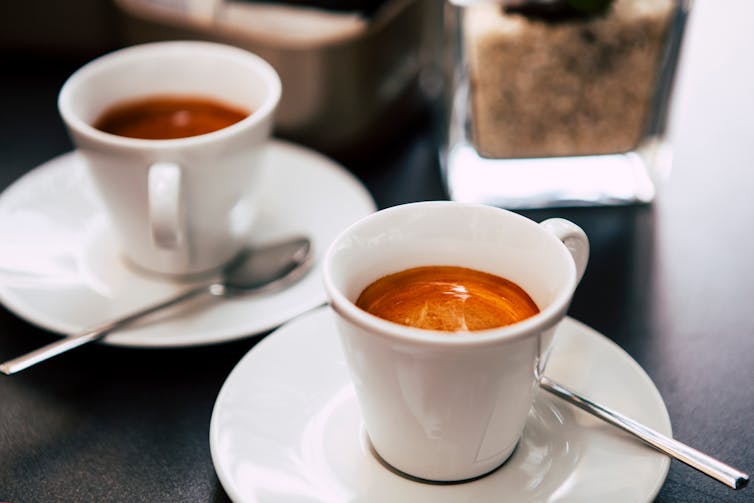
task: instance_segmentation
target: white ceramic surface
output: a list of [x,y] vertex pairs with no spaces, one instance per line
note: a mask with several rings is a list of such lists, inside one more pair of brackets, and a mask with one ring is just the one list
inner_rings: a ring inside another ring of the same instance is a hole
[[[123,254],[135,264],[149,271],[174,275],[196,274],[217,268],[232,258],[243,247],[261,209],[261,195],[269,178],[277,176],[277,172],[265,173],[263,155],[265,143],[269,138],[281,92],[280,79],[272,66],[258,56],[237,47],[201,41],[168,41],[126,47],[93,60],[72,74],[61,88],[58,100],[59,112],[101,195]],[[147,96],[204,96],[251,113],[246,118],[222,129],[203,135],[163,140],[132,138],[105,133],[92,126],[100,114],[114,106]]]
[[[625,434],[545,392],[539,392],[527,420],[522,441],[510,460],[500,469],[476,481],[453,485],[427,484],[406,479],[385,468],[373,455],[364,431],[359,408],[336,333],[334,314],[327,306],[295,319],[263,339],[242,359],[228,377],[216,401],[210,427],[211,458],[223,486],[233,501],[269,503],[318,502],[389,502],[440,503],[510,501],[514,502],[635,503],[652,501],[667,475],[670,459]],[[649,377],[629,355],[601,334],[568,317],[559,326],[547,375],[669,436],[672,430],[663,400]]]
[[[9,309],[32,323],[61,334],[70,334],[174,293],[186,285],[133,271],[120,257],[107,219],[76,151],[55,158],[33,170],[10,186],[0,197],[0,300]],[[222,300],[198,299],[167,313],[159,319],[107,336],[105,343],[130,346],[184,346],[213,343],[252,335],[274,328],[295,316],[321,304],[326,300],[320,277],[320,257],[340,230],[375,209],[374,201],[364,187],[345,169],[319,154],[294,144],[273,140],[267,146],[268,167],[278,171],[277,181],[264,195],[266,201],[250,243],[270,242],[295,234],[306,234],[313,240],[315,268],[299,282],[284,291],[260,297],[249,296]]]
[[[555,325],[565,316],[578,281],[587,264],[589,247],[587,237],[578,226],[563,219],[550,219],[540,224],[517,214],[499,208],[444,201],[430,201],[392,207],[369,215],[344,230],[334,241],[323,260],[324,285],[338,318],[338,328],[367,428],[374,447],[387,462],[409,475],[435,481],[457,481],[479,476],[499,466],[511,454],[519,439],[534,398],[537,372],[545,367]],[[455,265],[491,273],[515,282],[529,294],[541,312],[509,326],[455,334],[414,328],[380,319],[355,306],[356,299],[369,284],[383,276],[419,266]]]

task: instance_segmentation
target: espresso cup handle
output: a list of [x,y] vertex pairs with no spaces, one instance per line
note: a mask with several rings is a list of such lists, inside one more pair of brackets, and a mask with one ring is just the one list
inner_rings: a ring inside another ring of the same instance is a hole
[[184,236],[184,216],[181,167],[174,163],[161,162],[150,165],[148,173],[148,188],[149,222],[154,244],[160,249],[175,250],[181,246]]
[[540,223],[541,226],[561,240],[571,254],[575,263],[577,275],[577,282],[580,281],[584,273],[589,257],[589,241],[584,231],[578,226],[568,220],[560,218],[551,218]]

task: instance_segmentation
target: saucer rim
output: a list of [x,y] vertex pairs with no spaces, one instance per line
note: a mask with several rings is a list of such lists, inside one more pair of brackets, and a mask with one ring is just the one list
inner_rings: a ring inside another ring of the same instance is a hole
[[[310,319],[326,315],[329,310],[329,316],[338,316],[328,304],[307,312],[283,325],[268,335],[248,351],[233,368],[224,382],[217,396],[210,420],[209,440],[211,457],[216,474],[228,496],[234,501],[243,501],[242,495],[237,492],[236,484],[231,481],[228,474],[222,468],[221,455],[216,444],[221,433],[218,428],[219,416],[225,396],[232,385],[232,377],[239,369],[255,359],[257,352],[273,341],[278,332],[289,329],[289,325],[300,325],[311,322]],[[659,390],[652,379],[636,360],[614,341],[610,339],[595,329],[567,315],[562,321],[571,324],[574,330],[582,331],[592,338],[599,339],[599,344],[604,344],[617,358],[621,358],[632,370],[636,379],[642,382],[640,393],[652,395],[652,399],[659,407],[653,412],[657,415],[656,420],[662,425],[656,425],[655,429],[672,438],[672,425],[666,404]],[[648,480],[646,486],[647,491],[646,502],[653,501],[666,481],[670,467],[670,458],[662,455],[658,460],[657,477],[653,480]],[[564,405],[570,408],[570,403]],[[553,397],[555,401],[560,400]]]
[[[278,321],[255,325],[250,331],[248,326],[213,331],[201,330],[192,337],[184,336],[173,341],[168,338],[161,338],[150,341],[147,336],[129,330],[101,339],[98,343],[110,346],[129,348],[181,348],[206,346],[244,339],[266,333],[281,326],[291,319],[318,307],[326,302],[326,294],[322,286],[318,293],[294,309],[281,308]],[[329,171],[342,180],[346,184],[368,212],[377,211],[376,202],[370,191],[365,187],[358,177],[337,161],[309,147],[278,138],[271,138],[265,147],[275,149],[285,155],[298,157],[302,163],[312,162],[317,164],[317,168]],[[0,281],[0,305],[24,321],[59,337],[65,337],[87,328],[51,316],[35,308],[25,295],[18,293]],[[6,206],[20,194],[27,192],[29,187],[57,170],[79,169],[82,161],[78,150],[74,149],[55,156],[36,166],[15,180],[0,193],[0,213],[6,211]],[[314,263],[307,275],[317,274],[321,266],[321,255],[324,250],[318,250]],[[104,213],[99,206],[97,215],[93,219],[104,217]]]

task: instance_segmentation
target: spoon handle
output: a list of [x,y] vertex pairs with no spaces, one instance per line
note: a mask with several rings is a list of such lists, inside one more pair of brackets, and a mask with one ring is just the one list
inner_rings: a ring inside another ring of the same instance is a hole
[[25,354],[0,364],[0,372],[11,375],[55,356],[80,346],[100,339],[109,333],[132,323],[146,316],[206,292],[211,288],[211,284],[204,284],[188,290],[167,299],[140,309],[122,317],[109,321],[75,334],[68,336]]
[[749,480],[748,475],[724,463],[678,441],[668,437],[611,409],[596,403],[551,380],[545,376],[541,376],[540,387],[582,409],[613,425],[618,427],[642,440],[652,447],[694,468],[734,489],[745,487]]

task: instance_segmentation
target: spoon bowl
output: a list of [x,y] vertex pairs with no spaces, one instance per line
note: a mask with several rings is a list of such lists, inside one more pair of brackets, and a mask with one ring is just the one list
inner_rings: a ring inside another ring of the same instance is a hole
[[214,295],[246,295],[252,292],[256,294],[278,290],[300,279],[309,269],[312,257],[311,241],[305,237],[298,237],[258,249],[246,248],[224,268],[219,279],[209,286],[210,293]]

